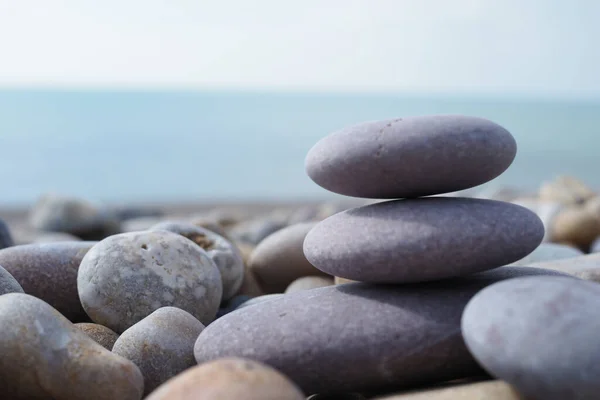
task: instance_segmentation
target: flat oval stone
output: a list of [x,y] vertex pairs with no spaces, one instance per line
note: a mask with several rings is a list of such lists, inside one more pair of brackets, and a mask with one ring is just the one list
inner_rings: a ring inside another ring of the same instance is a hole
[[72,322],[86,322],[90,320],[83,308],[80,301],[77,289],[77,277],[79,266],[83,258],[96,242],[68,242],[20,245],[0,250],[0,265],[13,275],[23,288],[24,292],[43,300],[55,308]]
[[304,240],[304,255],[314,266],[329,274],[357,281],[387,283],[399,283],[434,280],[464,275],[506,265],[525,257],[539,245],[544,235],[544,230],[541,220],[532,212],[522,206],[491,200],[460,198],[433,197],[429,198],[389,201],[352,209],[335,215],[323,221],[310,231]]
[[3,398],[14,400],[44,399],[67,400],[140,400],[143,392],[143,378],[139,369],[131,362],[107,350],[95,342],[66,319],[59,312],[43,301],[27,294],[11,293],[0,296],[0,355],[0,392]]
[[315,227],[315,222],[292,225],[278,231],[265,238],[255,249],[250,258],[249,266],[260,285],[267,293],[281,293],[297,278],[314,275],[323,276],[323,272],[313,266],[306,258],[303,252],[303,243],[308,232]]
[[97,343],[101,345],[105,348],[110,351],[113,347],[119,335],[110,329],[104,326],[98,324],[90,323],[78,323],[74,325],[85,333]]
[[189,312],[206,325],[214,319],[221,301],[222,285],[219,270],[203,249],[180,235],[166,231],[144,231],[125,233],[111,236],[99,242],[89,251],[81,262],[77,282],[78,291],[83,307],[94,322],[109,327],[117,333],[121,333],[159,308],[167,306],[173,306]]
[[140,369],[144,377],[144,391],[146,395],[171,378],[196,364],[193,351],[194,344],[200,332],[205,328],[203,324],[186,311],[173,307],[164,307],[155,311],[145,318],[128,329],[118,338],[113,347],[112,352],[121,356],[135,363]]
[[310,178],[316,183],[329,191],[348,196],[382,199],[417,197],[452,192],[470,188],[488,182],[503,173],[515,159],[517,147],[515,140],[506,129],[486,119],[457,115],[432,115],[368,122],[345,128],[322,139],[309,151],[305,161],[305,168]]
[[153,226],[150,230],[163,230],[173,232],[181,235],[192,241],[205,250],[218,268],[222,278],[223,290],[222,299],[227,300],[234,296],[241,287],[244,276],[244,263],[240,251],[228,240],[216,233],[204,228],[189,223],[174,221],[164,221]]
[[600,286],[595,283],[562,277],[543,277],[539,276],[516,279],[498,283],[484,289],[469,302],[462,318],[462,330],[467,346],[475,358],[490,374],[511,384],[526,397],[548,400],[579,399],[596,399],[600,390],[600,346],[598,308],[600,301]]
[[215,321],[200,334],[194,348],[196,360],[202,363],[222,357],[244,357],[268,364],[288,376],[307,393],[358,392],[394,387],[438,382],[471,376],[482,372],[464,344],[460,329],[461,314],[469,299],[485,286],[504,279],[527,275],[563,275],[557,272],[525,267],[503,267],[465,277],[425,283],[400,285],[377,285],[353,283],[298,292],[237,310]]
[[165,383],[149,396],[145,400],[216,400],[229,399],[258,400],[305,400],[304,396],[293,382],[276,370],[268,366],[251,360],[236,358],[225,358],[196,366],[190,369]]
[[0,295],[8,293],[24,293],[23,289],[16,279],[10,274],[7,270],[0,266]]

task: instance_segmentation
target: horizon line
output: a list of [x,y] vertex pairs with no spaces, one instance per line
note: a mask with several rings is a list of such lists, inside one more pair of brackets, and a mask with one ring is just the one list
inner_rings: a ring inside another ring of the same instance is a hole
[[418,98],[425,97],[461,99],[500,100],[536,101],[553,102],[558,101],[581,102],[600,102],[600,93],[531,92],[517,91],[509,91],[501,92],[495,91],[435,90],[422,88],[374,89],[345,88],[333,87],[329,88],[319,87],[244,86],[155,85],[67,85],[45,84],[30,84],[6,85],[0,84],[0,92],[50,92],[73,93],[79,92],[120,93],[191,93],[234,94],[296,95],[323,96],[357,96],[414,97]]

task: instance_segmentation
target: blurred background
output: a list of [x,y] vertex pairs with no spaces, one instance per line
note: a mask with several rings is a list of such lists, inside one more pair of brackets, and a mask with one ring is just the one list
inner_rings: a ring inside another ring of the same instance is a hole
[[519,148],[515,163],[493,183],[532,188],[560,173],[574,175],[593,187],[599,187],[600,111],[600,24],[600,2],[595,0],[303,0],[206,1],[194,0],[0,0],[0,181],[3,187],[0,206],[28,206],[43,193],[54,192],[110,202],[185,202],[326,199],[330,194],[310,181],[304,171],[304,157],[312,145],[331,132],[353,124],[369,120],[438,113],[459,113],[488,118],[506,127],[516,137]]

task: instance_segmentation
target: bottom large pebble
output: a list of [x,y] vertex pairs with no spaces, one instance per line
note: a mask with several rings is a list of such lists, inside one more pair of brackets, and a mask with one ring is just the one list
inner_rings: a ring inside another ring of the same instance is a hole
[[385,387],[410,386],[471,376],[482,372],[464,344],[460,328],[460,319],[465,305],[479,290],[500,280],[527,275],[564,275],[551,271],[527,267],[502,267],[466,277],[420,284],[400,285],[372,285],[361,283],[352,283],[298,292],[243,308],[226,315],[209,325],[200,335],[195,345],[195,357],[199,363],[230,356],[249,358],[272,366],[291,378],[307,393],[356,392],[381,389]]

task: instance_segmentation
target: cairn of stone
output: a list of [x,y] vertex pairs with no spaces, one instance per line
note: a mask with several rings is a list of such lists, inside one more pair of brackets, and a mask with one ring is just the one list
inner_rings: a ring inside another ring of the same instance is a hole
[[[525,207],[501,201],[440,195],[474,187],[494,179],[509,167],[516,155],[516,142],[507,130],[489,120],[464,116],[425,116],[365,123],[347,128],[325,137],[311,149],[306,159],[306,169],[309,177],[325,189],[342,195],[383,201],[339,212],[307,228],[303,243],[303,254],[318,272],[346,281],[361,281],[279,295],[222,317],[211,324],[202,332],[195,344],[195,358],[200,363],[228,356],[248,357],[274,367],[288,376],[306,393],[378,393],[394,388],[406,388],[484,375],[484,371],[466,346],[461,331],[461,318],[468,301],[485,287],[511,278],[544,275],[567,276],[559,272],[529,267],[506,266],[527,256],[540,244],[544,236],[544,226],[537,215]],[[260,266],[274,263],[254,262]]]

